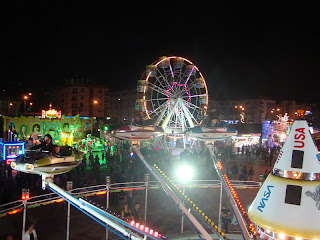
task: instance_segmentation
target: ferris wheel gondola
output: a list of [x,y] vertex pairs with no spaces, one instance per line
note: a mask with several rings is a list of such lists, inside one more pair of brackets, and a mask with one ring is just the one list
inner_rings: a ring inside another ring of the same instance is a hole
[[138,98],[136,102],[136,110],[142,111],[145,119],[152,119],[155,125],[162,127],[167,134],[183,133],[189,129],[201,124],[206,113],[208,102],[208,92],[205,80],[202,74],[199,70],[192,62],[185,58],[173,56],[174,57],[162,57],[157,61],[152,64],[147,66],[145,71],[138,83],[137,89],[138,93]]

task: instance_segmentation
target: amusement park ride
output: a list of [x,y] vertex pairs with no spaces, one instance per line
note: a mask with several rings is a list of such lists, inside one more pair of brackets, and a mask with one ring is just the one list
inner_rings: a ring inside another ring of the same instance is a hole
[[[213,239],[209,232],[216,234],[219,239],[228,239],[226,235],[200,210],[195,205],[156,165],[151,166],[139,150],[140,141],[148,141],[157,137],[182,138],[188,138],[204,142],[209,151],[212,160],[242,233],[243,239],[256,239],[258,234],[265,239],[314,239],[320,236],[318,221],[320,214],[319,182],[320,178],[319,154],[313,144],[306,122],[302,120],[296,121],[285,145],[278,158],[273,171],[261,188],[250,208],[248,216],[220,163],[214,155],[214,142],[236,135],[236,131],[228,128],[203,125],[208,106],[208,93],[205,79],[197,67],[189,60],[179,57],[163,57],[148,67],[142,77],[138,82],[138,98],[136,104],[136,108],[145,122],[152,122],[152,125],[133,125],[125,126],[111,133],[112,137],[121,140],[129,141],[133,150],[160,185],[168,197],[172,200],[179,212],[185,216],[188,222],[200,239]],[[15,161],[10,165],[16,170],[42,175],[42,188],[47,187],[104,226],[111,228],[126,237],[132,239],[164,239],[164,237],[142,226],[137,227],[136,223],[117,219],[113,215],[94,206],[84,199],[77,199],[53,183],[53,175],[63,172],[47,171],[40,172],[39,159],[37,164],[26,163],[22,165]],[[52,169],[56,168],[47,157],[47,165]],[[73,162],[77,162],[81,154],[77,156],[73,154]],[[299,198],[295,194],[300,193]],[[255,226],[250,220],[254,220]]]

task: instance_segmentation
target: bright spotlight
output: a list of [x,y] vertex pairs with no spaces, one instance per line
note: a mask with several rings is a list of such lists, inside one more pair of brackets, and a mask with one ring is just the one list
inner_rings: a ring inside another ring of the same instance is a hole
[[185,166],[180,166],[178,169],[177,174],[179,179],[186,182],[186,181],[190,181],[188,180],[192,179],[193,175],[193,168],[192,168],[189,166],[183,165]]

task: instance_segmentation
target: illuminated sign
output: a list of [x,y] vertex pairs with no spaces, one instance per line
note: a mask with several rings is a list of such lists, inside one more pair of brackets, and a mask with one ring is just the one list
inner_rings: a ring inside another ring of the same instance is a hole
[[41,115],[41,116],[43,119],[48,118],[56,118],[61,119],[62,113],[61,115],[61,111],[62,110],[58,111],[54,109],[48,109],[50,110],[45,111],[47,110],[42,110]]
[[20,155],[23,154],[24,154],[24,149],[25,147],[24,142],[0,142],[0,145],[2,145],[2,160],[6,160],[6,163],[9,164],[16,158]]

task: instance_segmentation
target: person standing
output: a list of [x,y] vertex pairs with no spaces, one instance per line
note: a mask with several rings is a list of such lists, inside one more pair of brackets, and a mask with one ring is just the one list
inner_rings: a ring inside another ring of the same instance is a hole
[[94,169],[94,173],[96,178],[97,183],[99,182],[100,178],[100,165],[99,158],[100,157],[96,156],[93,169]]
[[232,178],[233,180],[237,180],[238,178],[238,168],[237,163],[234,162],[232,167],[231,168]]
[[269,154],[266,152],[264,156],[265,166],[269,165],[268,164],[268,158]]
[[37,235],[34,224],[32,222],[29,226],[28,230],[26,231],[24,235],[23,240],[38,240]]
[[8,177],[8,181],[11,182],[12,180],[12,170],[11,166],[8,166],[7,175]]
[[134,210],[132,212],[132,220],[136,221],[137,222],[142,223],[142,215],[140,209],[140,205],[141,204],[137,203],[136,202]]
[[86,164],[86,157],[84,156],[80,165],[80,171],[82,176],[85,176],[85,171],[87,162]]
[[121,190],[119,194],[118,195],[118,205],[120,209],[123,209],[124,207],[124,202],[126,193]]
[[251,167],[248,172],[248,174],[250,181],[252,181],[254,173],[253,167]]
[[270,151],[269,160],[268,158],[269,162],[269,166],[273,165],[272,164],[273,156],[273,151],[274,150]]
[[242,175],[241,173],[243,181],[247,181],[248,172],[246,166],[244,165],[242,169]]
[[95,167],[94,166],[94,161],[93,154],[90,152],[89,156],[89,160],[91,168]]
[[230,221],[231,223],[231,213],[227,206],[224,203],[222,206],[221,213],[222,221],[223,225],[222,228],[225,233],[228,233],[228,226]]
[[268,177],[269,174],[268,169],[266,169],[263,176],[264,180]]
[[125,203],[124,208],[121,212],[121,217],[123,217],[127,219],[132,219],[131,209],[130,211],[128,204],[126,204]]

